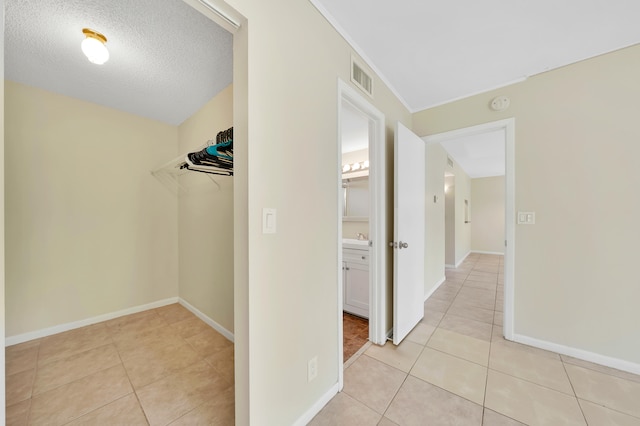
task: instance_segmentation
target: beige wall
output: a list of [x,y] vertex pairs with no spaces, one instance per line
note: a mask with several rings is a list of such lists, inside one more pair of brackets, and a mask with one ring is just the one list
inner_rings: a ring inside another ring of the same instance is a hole
[[[470,252],[471,248],[471,228],[472,224],[467,219],[470,219],[470,213],[473,208],[471,201],[471,179],[454,160],[455,188],[456,186],[455,199],[455,264],[458,265],[463,261]],[[465,210],[468,210],[468,218],[466,216]],[[468,207],[465,206],[465,200],[468,205]]]
[[171,126],[45,91],[6,81],[5,114],[6,280],[6,336],[13,336],[178,296],[177,239],[177,200],[149,173],[153,167],[176,155],[177,128]]
[[[2,342],[5,340],[5,245],[5,224],[4,201],[5,197],[4,182],[4,152],[5,148],[4,137],[4,101],[0,105],[0,237],[4,243],[0,245],[0,338]],[[0,350],[0,382],[5,383],[5,352]],[[4,65],[0,69],[0,99],[4,99]],[[0,411],[0,419],[5,419],[5,404],[1,404]],[[5,386],[2,386],[0,392],[0,402],[5,400]],[[4,13],[3,11],[3,18],[0,23],[0,34],[4,34]],[[4,42],[0,43],[0,57],[4,57]],[[4,11],[4,4],[4,0],[0,0],[0,7]]]
[[445,176],[445,184],[448,188],[444,195],[445,209],[445,265],[451,266],[455,266],[455,215],[456,211],[455,200],[455,176]]
[[[640,182],[640,169],[636,164],[640,154],[638,119],[640,115],[640,44],[533,77],[524,82],[414,114],[414,130],[421,135],[433,134],[515,116],[515,210],[536,212],[536,225],[517,225],[515,235],[515,334],[640,365],[640,341],[629,337],[639,334],[640,314],[636,304],[640,297],[640,287],[634,269],[629,267],[637,261],[637,247],[640,236],[637,218],[640,213],[640,197],[636,196]],[[507,95],[511,101],[510,108],[502,112],[492,112],[487,105],[496,95]]]
[[504,253],[505,227],[505,180],[504,176],[494,176],[496,177],[475,178],[471,180],[471,250],[475,252],[500,253]]
[[369,228],[369,221],[343,221],[343,238],[349,238],[353,239],[357,238],[358,233],[361,233],[369,237],[370,233]]
[[[238,424],[293,424],[335,385],[338,379],[338,320],[337,285],[338,213],[337,76],[349,82],[351,49],[309,2],[292,0],[261,1],[253,0],[234,0],[228,2],[249,20],[234,40],[247,45],[247,111],[234,111],[234,121],[247,119],[247,142],[236,151],[247,154],[246,164],[238,166],[248,174],[234,180],[237,205],[247,204],[246,234],[236,233],[236,338],[237,368],[247,368],[248,376],[237,381],[237,412],[242,415]],[[377,77],[374,104],[387,115],[387,136],[392,135],[395,119],[411,126],[411,115]],[[277,208],[277,234],[261,234],[262,207]],[[307,361],[318,356],[318,378],[307,384]],[[233,64],[245,71],[246,59]],[[392,151],[392,137],[387,142],[387,152]],[[239,84],[234,73],[234,88]],[[296,16],[283,21],[282,16]]]
[[[218,183],[219,187],[205,174],[193,172],[181,177],[181,185],[189,190],[181,193],[179,199],[178,227],[179,243],[179,287],[180,297],[226,329],[233,333],[233,220],[233,177],[221,176],[210,176]],[[218,132],[233,126],[233,88],[229,86],[210,101],[195,114],[178,127],[179,154],[197,150],[209,140],[215,138]]]
[[[447,167],[447,154],[440,144],[426,144],[426,194],[425,255],[425,295],[430,295],[436,285],[445,279],[445,213],[444,180],[445,167]],[[434,203],[434,196],[438,199]]]
[[[426,227],[425,256],[425,295],[431,294],[437,284],[444,281],[446,252],[445,202],[446,202],[444,190],[446,171],[454,174],[455,195],[454,206],[453,231],[450,236],[454,238],[454,242],[451,255],[452,259],[457,263],[463,260],[470,250],[470,231],[469,224],[464,224],[464,198],[469,199],[470,189],[470,179],[461,167],[454,161],[453,169],[448,164],[448,154],[439,143],[427,143],[426,156]],[[415,132],[421,136],[427,136],[418,132]],[[437,201],[434,203],[434,195]]]

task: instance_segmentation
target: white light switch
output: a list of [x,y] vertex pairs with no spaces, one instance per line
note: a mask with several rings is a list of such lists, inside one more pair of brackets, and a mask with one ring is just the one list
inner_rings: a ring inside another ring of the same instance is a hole
[[276,233],[276,208],[263,208],[263,220],[262,222],[263,234],[269,234]]
[[517,224],[529,224],[527,225],[535,224],[535,212],[518,212],[517,215]]

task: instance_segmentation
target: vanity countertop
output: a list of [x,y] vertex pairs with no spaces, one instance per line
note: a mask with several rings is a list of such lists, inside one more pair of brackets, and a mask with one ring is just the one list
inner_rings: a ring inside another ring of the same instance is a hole
[[351,239],[346,238],[342,240],[343,242],[343,248],[355,249],[362,250],[368,250],[369,248],[368,244],[369,242],[370,241],[366,240]]

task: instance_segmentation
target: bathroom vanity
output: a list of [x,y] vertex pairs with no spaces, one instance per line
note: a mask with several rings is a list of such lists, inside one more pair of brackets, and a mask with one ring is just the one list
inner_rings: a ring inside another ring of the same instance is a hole
[[369,248],[367,240],[343,239],[343,311],[365,318],[369,318]]

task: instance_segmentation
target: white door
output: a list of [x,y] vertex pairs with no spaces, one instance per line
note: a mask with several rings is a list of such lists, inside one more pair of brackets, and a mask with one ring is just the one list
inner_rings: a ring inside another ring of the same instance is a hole
[[424,311],[425,210],[425,142],[400,123],[396,123],[394,154],[394,171],[395,175],[394,190],[394,261],[393,284],[394,288],[393,303],[393,344],[398,345],[423,317]]

